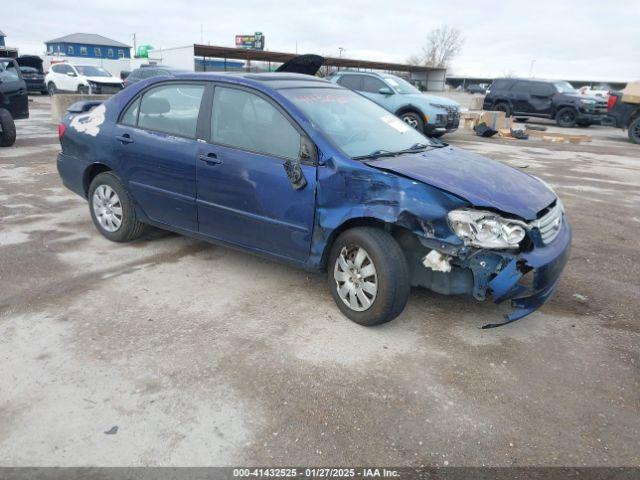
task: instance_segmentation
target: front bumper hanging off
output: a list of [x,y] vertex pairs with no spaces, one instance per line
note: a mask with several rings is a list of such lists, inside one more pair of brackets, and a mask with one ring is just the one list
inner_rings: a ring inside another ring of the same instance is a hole
[[[518,255],[514,258],[493,278],[487,283],[492,294],[494,302],[499,303],[510,299],[514,311],[507,315],[504,322],[485,325],[481,328],[491,328],[509,323],[522,318],[536,310],[546,303],[552,296],[558,284],[560,276],[569,258],[571,239],[571,226],[564,218],[562,226],[557,237],[549,244]],[[531,283],[525,286],[521,281],[525,275],[533,275]]]

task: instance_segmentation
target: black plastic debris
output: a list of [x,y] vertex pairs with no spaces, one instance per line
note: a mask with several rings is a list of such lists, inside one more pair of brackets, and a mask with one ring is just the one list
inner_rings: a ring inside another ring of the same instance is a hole
[[109,435],[113,435],[117,434],[119,426],[113,426],[112,428],[104,432],[105,434]]
[[491,129],[493,128],[488,127],[486,123],[482,122],[482,123],[477,124],[474,128],[476,135],[487,138],[493,136],[498,133],[497,130]]
[[513,137],[517,139],[526,140],[529,138],[529,134],[527,134],[525,129],[523,128],[511,128],[510,132],[512,137]]

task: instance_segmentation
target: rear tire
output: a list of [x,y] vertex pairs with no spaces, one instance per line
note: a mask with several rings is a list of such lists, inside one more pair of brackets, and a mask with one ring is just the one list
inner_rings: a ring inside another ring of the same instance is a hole
[[0,147],[7,147],[11,146],[15,143],[16,137],[16,131],[15,124],[13,118],[8,110],[4,109],[0,109],[0,123],[1,127],[0,138]]
[[577,114],[573,107],[565,107],[556,112],[556,121],[557,125],[564,128],[568,128],[575,127],[576,124]]
[[636,144],[640,144],[640,117],[636,117],[629,125],[628,134],[630,141]]
[[414,112],[407,112],[399,116],[401,119],[410,126],[415,129],[422,133],[424,132],[424,122],[420,115]]
[[500,111],[505,112],[505,115],[507,118],[511,116],[511,109],[510,107],[507,103],[501,102],[495,105],[492,110],[495,111]]
[[91,182],[88,193],[88,198],[90,213],[94,224],[100,233],[106,238],[115,242],[129,242],[137,239],[145,233],[147,226],[137,219],[133,201],[120,179],[112,172],[104,172],[97,175]]
[[372,227],[356,227],[343,232],[336,240],[331,249],[328,266],[328,282],[331,293],[340,311],[349,319],[361,325],[372,326],[388,322],[398,316],[406,306],[410,290],[409,268],[403,252],[393,237],[386,231]]

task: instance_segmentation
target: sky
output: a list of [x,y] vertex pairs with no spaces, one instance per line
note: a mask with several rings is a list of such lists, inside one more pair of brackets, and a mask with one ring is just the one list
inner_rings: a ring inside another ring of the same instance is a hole
[[458,0],[453,2],[424,0],[384,1],[323,0],[310,3],[290,0],[265,2],[253,0],[232,1],[120,0],[84,0],[75,5],[67,0],[3,0],[0,28],[7,36],[6,45],[20,48],[20,54],[43,54],[44,41],[76,32],[95,33],[132,45],[135,32],[138,44],[150,44],[158,48],[201,43],[233,47],[235,35],[261,31],[265,36],[267,50],[316,54],[338,56],[340,47],[344,49],[343,56],[356,59],[405,62],[411,54],[419,53],[429,31],[443,25],[458,28],[466,39],[461,52],[450,64],[449,73],[455,75],[490,77],[509,75],[528,76],[531,69],[534,77],[572,80],[630,81],[640,79],[640,0],[580,1],[526,1]]

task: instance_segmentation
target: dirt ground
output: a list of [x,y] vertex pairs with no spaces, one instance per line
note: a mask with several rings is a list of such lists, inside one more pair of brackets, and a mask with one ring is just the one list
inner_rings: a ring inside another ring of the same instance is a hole
[[630,144],[622,131],[597,126],[579,132],[593,134],[593,143],[578,145],[479,138],[462,129],[445,140],[531,172],[549,182],[561,196],[574,229],[572,256],[554,299],[535,314],[505,327],[482,331],[479,326],[499,319],[504,310],[492,304],[413,289],[407,310],[393,322],[376,328],[363,328],[343,318],[330,297],[323,275],[310,274],[239,252],[171,234],[158,233],[131,245],[110,244],[92,226],[86,202],[63,188],[54,165],[58,146],[56,126],[50,123],[48,97],[34,97],[29,120],[17,122],[17,145],[0,150],[0,466],[158,465],[496,465],[640,465],[640,240],[640,146]]

